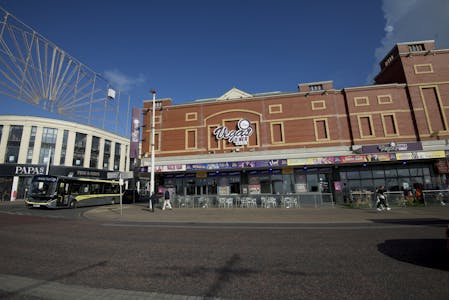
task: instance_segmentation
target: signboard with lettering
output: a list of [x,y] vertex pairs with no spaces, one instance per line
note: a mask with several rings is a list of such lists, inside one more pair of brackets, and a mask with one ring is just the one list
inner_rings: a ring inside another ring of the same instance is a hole
[[231,130],[224,126],[218,126],[213,132],[217,140],[228,140],[228,142],[232,143],[237,146],[248,145],[249,138],[253,133],[253,128],[252,128],[249,120],[245,119],[240,119],[237,125],[238,129]]

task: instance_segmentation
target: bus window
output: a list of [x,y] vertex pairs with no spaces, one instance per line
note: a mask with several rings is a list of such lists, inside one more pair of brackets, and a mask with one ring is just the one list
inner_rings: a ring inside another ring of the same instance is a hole
[[91,193],[92,194],[100,194],[101,192],[101,185],[98,183],[92,183],[90,187]]
[[65,194],[66,189],[65,191],[65,189],[66,187],[64,183],[62,181],[59,185],[58,192],[58,194],[62,195]]
[[112,186],[111,184],[105,183],[104,186],[104,192],[105,194],[109,194],[113,193]]

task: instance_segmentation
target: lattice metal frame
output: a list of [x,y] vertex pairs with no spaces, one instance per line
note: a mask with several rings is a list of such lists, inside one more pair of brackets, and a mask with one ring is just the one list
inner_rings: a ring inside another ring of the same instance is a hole
[[124,136],[129,135],[128,118],[130,96],[127,97],[128,104],[126,121],[119,118],[121,92],[117,92],[114,99],[108,96],[108,91],[114,87],[101,75],[93,71],[53,43],[0,7],[0,93],[8,97],[34,105],[38,106],[47,111],[53,112],[63,116],[68,119],[111,131]]

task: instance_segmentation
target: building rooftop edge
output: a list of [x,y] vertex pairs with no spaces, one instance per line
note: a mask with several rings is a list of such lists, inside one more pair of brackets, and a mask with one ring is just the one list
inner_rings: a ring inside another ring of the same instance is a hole
[[111,136],[125,140],[129,140],[129,137],[123,136],[107,130],[103,129],[90,125],[64,120],[53,118],[44,117],[27,115],[16,115],[0,114],[0,120],[11,120],[12,122],[17,121],[19,122],[25,119],[27,121],[31,121],[35,120],[43,123],[51,121],[53,123],[58,123],[62,125],[67,125],[78,128],[83,127],[87,130],[92,129],[95,131],[97,131],[109,134]]

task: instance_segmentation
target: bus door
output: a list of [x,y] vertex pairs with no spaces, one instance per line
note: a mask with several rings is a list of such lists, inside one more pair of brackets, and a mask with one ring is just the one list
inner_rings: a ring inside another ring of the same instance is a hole
[[57,197],[58,197],[57,202],[57,206],[67,206],[69,202],[68,203],[69,197],[69,192],[68,194],[69,188],[69,183],[67,182],[59,182]]

